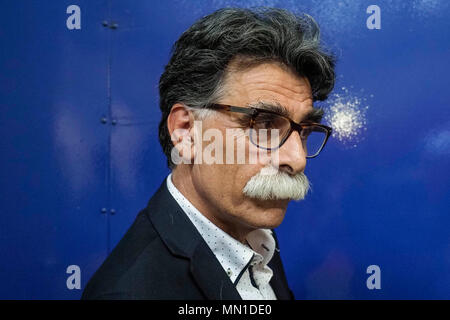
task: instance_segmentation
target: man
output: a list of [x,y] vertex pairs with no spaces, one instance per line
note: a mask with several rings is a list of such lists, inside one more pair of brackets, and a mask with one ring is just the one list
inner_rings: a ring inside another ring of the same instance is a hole
[[[160,80],[160,106],[162,113],[159,135],[160,141],[172,171],[120,242],[87,285],[83,294],[83,299],[294,299],[285,277],[273,228],[282,222],[289,201],[303,199],[309,187],[304,171],[307,158],[315,157],[323,149],[332,129],[319,124],[323,111],[313,108],[313,101],[326,99],[333,87],[335,78],[333,58],[320,47],[318,27],[310,16],[296,16],[282,9],[221,9],[199,20],[185,32],[175,44],[172,56]],[[213,130],[216,144],[207,144]],[[229,152],[225,149],[230,143],[239,147]],[[240,146],[244,161],[237,161]],[[226,135],[230,128],[239,134]],[[203,159],[207,154],[214,159]]]

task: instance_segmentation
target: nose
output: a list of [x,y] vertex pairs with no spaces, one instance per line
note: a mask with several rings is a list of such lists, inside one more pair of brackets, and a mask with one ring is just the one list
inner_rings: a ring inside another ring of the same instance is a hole
[[279,169],[293,175],[304,171],[306,166],[306,153],[304,149],[303,145],[298,132],[294,130],[282,146],[278,149],[279,155],[278,154],[279,162]]

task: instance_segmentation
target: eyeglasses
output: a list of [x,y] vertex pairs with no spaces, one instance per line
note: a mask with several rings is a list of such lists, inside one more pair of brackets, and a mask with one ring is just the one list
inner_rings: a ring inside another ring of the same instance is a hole
[[324,147],[332,132],[332,128],[321,124],[309,121],[304,121],[297,123],[285,116],[275,111],[251,107],[247,108],[221,104],[211,104],[206,107],[207,109],[220,110],[245,114],[249,117],[241,120],[250,129],[250,141],[257,147],[268,150],[275,150],[281,147],[289,137],[293,131],[297,131],[301,139],[303,147],[306,153],[306,158],[313,158],[317,156]]

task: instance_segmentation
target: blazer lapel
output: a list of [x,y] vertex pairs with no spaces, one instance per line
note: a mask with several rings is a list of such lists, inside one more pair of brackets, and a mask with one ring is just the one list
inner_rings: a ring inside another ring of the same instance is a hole
[[212,252],[195,227],[173,198],[167,188],[165,180],[159,189],[149,202],[147,209],[147,214],[161,238],[173,255],[183,257],[190,260],[190,271],[196,283],[206,297],[213,300],[240,300],[241,298],[235,287]]
[[217,300],[242,300],[234,285],[208,246],[205,241],[200,241],[191,259],[191,273],[204,294],[210,299]]
[[270,284],[276,295],[278,300],[293,300],[294,298],[292,291],[289,288],[285,274],[281,259],[279,252],[279,247],[278,240],[274,231],[273,230],[273,234],[276,244],[276,249],[274,255],[268,265],[272,269],[273,273],[272,280],[271,278]]

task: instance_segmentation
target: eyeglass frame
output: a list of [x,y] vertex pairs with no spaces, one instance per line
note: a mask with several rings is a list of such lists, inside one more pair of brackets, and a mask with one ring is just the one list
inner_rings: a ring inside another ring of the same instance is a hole
[[224,104],[215,104],[210,104],[205,107],[196,107],[194,108],[201,109],[222,110],[232,112],[247,114],[251,116],[250,123],[250,129],[253,129],[255,118],[258,114],[263,113],[268,113],[276,115],[282,117],[286,119],[290,122],[290,127],[289,131],[280,143],[278,147],[274,148],[270,148],[262,147],[251,141],[256,147],[268,150],[275,150],[281,147],[287,140],[290,136],[294,130],[298,132],[301,138],[301,132],[303,129],[303,127],[313,126],[317,126],[325,130],[326,136],[321,146],[315,154],[311,156],[306,156],[306,158],[314,158],[318,156],[323,149],[332,133],[332,128],[328,126],[316,122],[310,121],[302,121],[297,123],[288,117],[275,111],[271,110],[253,107],[241,107]]

